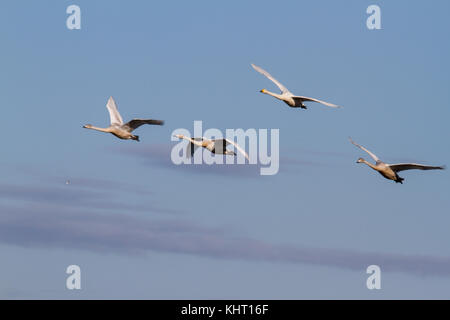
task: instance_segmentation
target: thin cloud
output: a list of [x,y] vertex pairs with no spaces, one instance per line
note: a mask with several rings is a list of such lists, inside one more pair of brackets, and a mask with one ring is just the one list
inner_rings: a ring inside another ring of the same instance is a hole
[[134,204],[122,203],[114,193],[108,192],[109,188],[97,190],[86,190],[68,185],[59,186],[53,185],[20,185],[0,184],[0,199],[9,201],[16,200],[27,203],[50,205],[58,205],[62,207],[73,208],[86,208],[97,209],[107,211],[124,211],[139,212],[174,213],[180,213],[180,211],[157,207],[153,204],[148,203]]
[[141,164],[148,166],[157,166],[173,170],[178,170],[194,174],[220,175],[236,177],[253,178],[260,176],[260,165],[245,165],[235,164],[229,165],[211,164],[213,165],[201,164],[175,165],[171,160],[170,154],[171,154],[171,145],[149,145],[138,149],[127,146],[123,146],[112,149],[112,151],[123,155],[135,157],[141,160]]
[[63,177],[52,177],[48,180],[55,183],[59,183],[68,181],[71,187],[78,188],[98,190],[119,192],[124,192],[143,195],[146,196],[154,193],[146,188],[147,187],[117,181],[102,179],[75,177],[68,176],[63,179]]
[[[230,165],[220,164],[187,164],[175,165],[171,160],[171,145],[149,145],[142,148],[137,149],[130,146],[122,146],[111,149],[114,152],[140,159],[142,164],[146,166],[157,166],[173,170],[178,170],[194,174],[216,175],[229,176],[235,178],[256,178],[261,176],[260,171],[262,166],[259,164],[251,164],[242,165],[234,164]],[[291,157],[280,157],[280,172],[291,172],[295,166],[328,166],[328,164],[316,161],[299,159]]]
[[65,182],[70,182],[71,187],[74,187],[84,189],[91,189],[99,191],[121,191],[135,194],[146,195],[150,195],[154,193],[145,186],[114,180],[75,176],[69,174],[65,176],[58,176],[45,172],[38,168],[30,168],[25,166],[15,165],[7,165],[18,173],[16,174],[24,175],[29,181],[31,177],[39,180],[39,184],[62,185],[67,183]]

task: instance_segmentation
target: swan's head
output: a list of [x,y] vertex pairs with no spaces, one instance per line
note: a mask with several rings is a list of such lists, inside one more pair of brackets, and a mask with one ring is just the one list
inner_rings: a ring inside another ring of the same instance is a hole
[[261,93],[266,93],[268,91],[265,89],[260,90]]
[[88,129],[92,128],[92,125],[91,124],[87,124],[82,127],[84,128],[88,128]]
[[364,163],[365,160],[363,158],[359,158],[357,161],[357,163]]
[[173,136],[180,139],[184,139],[184,135],[178,134]]

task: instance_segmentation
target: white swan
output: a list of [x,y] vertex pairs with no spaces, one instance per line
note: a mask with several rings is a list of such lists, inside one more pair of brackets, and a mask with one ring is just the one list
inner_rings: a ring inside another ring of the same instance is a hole
[[227,149],[227,145],[233,145],[240,153],[244,155],[247,160],[249,159],[248,154],[235,142],[228,139],[212,139],[212,140],[201,137],[202,138],[190,138],[180,134],[173,136],[175,137],[186,140],[190,142],[188,145],[186,154],[188,158],[192,157],[195,151],[199,147],[204,148],[215,154],[219,154],[230,155],[236,156],[237,154],[233,151]]
[[308,109],[303,103],[307,101],[315,102],[331,107],[336,108],[340,108],[340,106],[330,103],[313,98],[302,96],[297,96],[292,93],[283,85],[273,77],[269,73],[263,69],[251,63],[251,65],[254,69],[265,76],[277,85],[281,91],[281,94],[277,94],[269,91],[263,88],[260,92],[270,95],[282,101],[283,101],[291,107],[295,108],[299,108]]
[[414,169],[425,170],[441,170],[445,169],[445,166],[428,166],[419,164],[411,163],[391,164],[387,164],[382,161],[374,154],[367,149],[360,145],[356,143],[349,137],[350,142],[356,146],[369,154],[375,161],[375,166],[362,158],[357,159],[357,163],[364,163],[373,169],[379,172],[382,176],[386,178],[402,184],[404,179],[398,176],[397,172]]
[[95,127],[89,124],[83,126],[83,128],[95,130],[103,132],[110,133],[121,139],[127,140],[131,139],[132,140],[140,141],[139,136],[131,134],[133,131],[144,124],[157,125],[163,125],[164,121],[160,120],[144,119],[134,119],[124,124],[121,116],[117,109],[117,107],[113,97],[110,97],[108,101],[106,106],[109,112],[111,125],[107,128],[101,128]]

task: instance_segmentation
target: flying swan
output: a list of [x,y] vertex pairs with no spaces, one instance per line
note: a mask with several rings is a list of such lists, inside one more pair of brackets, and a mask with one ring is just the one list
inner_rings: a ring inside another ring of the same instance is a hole
[[364,163],[373,169],[379,172],[382,176],[386,178],[402,184],[404,179],[398,176],[397,172],[414,169],[425,170],[441,170],[445,169],[445,166],[428,166],[419,164],[411,163],[391,164],[387,164],[382,161],[374,154],[367,149],[360,145],[356,143],[349,137],[350,142],[370,155],[375,161],[375,166],[362,158],[358,158],[357,163]]
[[212,153],[217,154],[231,155],[236,156],[237,154],[233,151],[227,149],[227,145],[233,145],[240,153],[244,155],[247,160],[249,159],[248,154],[235,142],[228,139],[212,139],[212,140],[201,137],[202,138],[190,138],[180,134],[173,136],[175,137],[186,140],[190,142],[187,147],[187,151],[186,153],[188,158],[192,157],[196,149],[200,147],[204,148],[208,150]]
[[251,63],[251,65],[254,69],[265,76],[277,85],[281,91],[281,94],[277,94],[269,91],[265,89],[263,89],[259,92],[270,95],[284,102],[293,108],[299,108],[308,109],[303,103],[307,101],[315,102],[331,107],[336,108],[340,108],[340,106],[313,98],[302,96],[297,96],[292,93],[283,85],[273,77],[269,73],[263,69]]
[[83,126],[83,128],[95,130],[103,132],[110,133],[121,139],[128,140],[133,140],[140,141],[139,136],[131,134],[134,130],[145,124],[154,125],[163,125],[164,121],[160,120],[144,119],[134,119],[124,124],[113,97],[110,97],[108,101],[106,106],[109,112],[111,125],[106,128],[101,128],[95,127],[89,124]]

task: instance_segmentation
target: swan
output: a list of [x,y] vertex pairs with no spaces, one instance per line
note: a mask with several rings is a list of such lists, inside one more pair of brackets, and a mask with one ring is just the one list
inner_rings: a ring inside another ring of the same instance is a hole
[[277,85],[281,91],[281,94],[277,94],[269,91],[263,88],[260,92],[274,97],[284,102],[293,108],[299,108],[308,109],[303,103],[307,101],[315,102],[331,107],[336,108],[340,108],[340,106],[330,103],[313,98],[302,96],[297,96],[292,93],[283,85],[273,77],[269,73],[263,69],[253,64],[250,65],[258,72],[262,74]]
[[204,148],[215,154],[219,154],[230,155],[236,156],[237,154],[233,151],[226,149],[228,145],[233,145],[240,153],[244,155],[247,160],[249,160],[248,154],[235,142],[228,139],[207,139],[202,137],[200,138],[190,138],[180,134],[178,134],[173,136],[175,137],[186,140],[190,142],[187,148],[187,157],[190,158],[192,157],[196,149],[200,147]]
[[367,149],[360,145],[356,143],[349,137],[350,142],[370,155],[375,161],[375,165],[361,158],[357,159],[357,163],[364,163],[373,169],[379,172],[382,176],[386,178],[402,184],[404,179],[398,176],[397,172],[414,169],[425,170],[441,170],[445,169],[445,166],[428,166],[419,164],[411,163],[391,164],[387,164],[382,161],[374,154]]
[[103,132],[110,133],[121,139],[128,140],[133,140],[140,141],[139,136],[131,134],[134,130],[145,124],[156,125],[163,125],[164,121],[160,120],[144,119],[134,119],[124,124],[121,116],[118,110],[115,102],[112,96],[111,96],[108,101],[106,106],[109,112],[111,125],[106,128],[100,128],[93,126],[89,124],[83,126],[83,128],[95,130]]

